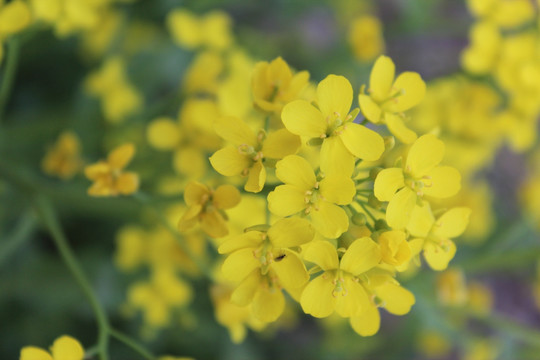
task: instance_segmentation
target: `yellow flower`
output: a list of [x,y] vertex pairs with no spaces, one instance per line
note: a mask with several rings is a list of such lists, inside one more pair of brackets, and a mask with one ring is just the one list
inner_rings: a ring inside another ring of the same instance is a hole
[[437,276],[437,295],[440,303],[447,306],[462,306],[466,304],[468,296],[465,277],[463,272],[458,269],[448,269]]
[[461,55],[461,63],[464,69],[474,74],[486,74],[493,70],[497,63],[500,53],[500,49],[502,41],[499,30],[492,22],[484,21],[473,25],[470,30],[470,43],[467,48],[464,49]]
[[48,150],[42,161],[42,168],[45,173],[59,177],[64,180],[72,178],[81,168],[82,164],[82,160],[80,156],[81,146],[78,136],[73,131],[65,131],[60,136],[54,146]]
[[346,205],[350,203],[356,192],[354,184],[350,177],[336,173],[330,173],[323,178],[322,176],[316,177],[310,164],[304,158],[294,155],[289,155],[276,164],[276,175],[285,185],[277,186],[268,196],[268,208],[274,214],[280,216],[289,216],[301,212],[302,215],[309,215],[312,223],[316,230],[324,236],[330,238],[336,238],[348,229],[349,223],[348,217],[344,210],[338,205]]
[[370,75],[369,95],[366,94],[363,87],[359,96],[359,102],[361,110],[365,117],[370,121],[376,124],[382,123],[387,125],[390,132],[405,144],[409,144],[415,141],[417,136],[415,132],[407,128],[403,121],[405,117],[402,112],[410,109],[420,103],[425,96],[426,86],[419,74],[414,72],[405,72],[399,75],[394,82],[395,70],[395,66],[392,60],[386,56],[380,56],[376,61]]
[[455,168],[447,166],[437,166],[441,161],[444,155],[445,149],[444,143],[433,135],[429,134],[420,137],[410,148],[404,168],[387,168],[378,173],[374,185],[374,193],[379,201],[390,201],[386,210],[386,219],[389,226],[397,230],[405,228],[408,223],[415,204],[425,195],[437,198],[445,198],[455,195],[460,189],[461,176]]
[[240,283],[236,290],[231,294],[231,302],[244,306],[252,303],[253,315],[258,319],[265,322],[275,321],[281,314],[284,306],[273,306],[269,309],[265,304],[273,297],[279,298],[278,303],[284,305],[280,288],[282,287],[292,294],[296,293],[305,285],[309,278],[304,264],[296,252],[290,249],[310,242],[314,236],[314,231],[311,226],[306,220],[298,218],[286,218],[278,221],[267,230],[249,230],[243,234],[232,238],[222,244],[219,248],[219,253],[231,253],[224,262],[222,266],[222,271],[226,279]]
[[137,174],[133,172],[127,172],[123,171],[135,154],[135,148],[133,144],[127,143],[112,150],[109,154],[106,161],[102,160],[94,164],[86,166],[84,170],[86,177],[94,182],[92,186],[88,189],[88,194],[94,196],[116,196],[120,194],[125,195],[133,194],[138,190],[139,184],[139,179]]
[[460,236],[466,229],[471,211],[469,208],[461,207],[456,207],[447,211],[435,220],[429,204],[427,202],[422,206],[415,206],[412,212],[411,220],[406,228],[414,238],[410,243],[423,244],[418,248],[423,249],[423,254],[429,266],[435,270],[445,270],[449,262],[454,256],[457,248],[451,238]]
[[210,159],[211,164],[217,172],[225,176],[233,176],[240,175],[248,177],[244,189],[249,192],[258,192],[262,190],[266,180],[266,171],[264,167],[268,166],[268,161],[277,160],[297,152],[301,145],[300,138],[285,129],[278,130],[267,135],[262,129],[256,135],[245,122],[233,117],[222,117],[216,121],[214,127],[219,136],[232,144],[214,153]]
[[415,302],[415,297],[411,292],[401,286],[394,280],[386,279],[370,288],[370,300],[367,307],[362,310],[360,314],[350,318],[350,325],[356,333],[362,336],[371,336],[377,333],[380,327],[380,316],[378,307],[384,307],[386,311],[394,315],[404,315],[408,313]]
[[377,161],[384,151],[384,142],[381,136],[375,132],[363,126],[353,122],[358,112],[355,110],[349,113],[350,108],[352,104],[353,92],[351,85],[347,79],[342,76],[330,75],[318,84],[317,91],[317,108],[305,100],[295,100],[284,107],[282,113],[282,120],[285,126],[291,133],[311,138],[315,141],[322,141],[320,156],[321,168],[329,173],[352,174],[355,157],[369,161]]
[[190,49],[194,49],[201,46],[204,46],[212,49],[223,50],[231,46],[233,42],[233,37],[231,29],[231,19],[225,12],[219,11],[213,11],[199,17],[185,9],[175,9],[167,15],[166,23],[175,43],[180,46]]
[[304,312],[318,318],[330,316],[334,311],[343,317],[350,317],[359,315],[371,305],[365,288],[359,280],[365,273],[379,264],[381,257],[379,245],[369,238],[365,237],[354,241],[346,251],[340,261],[335,247],[326,241],[315,241],[308,246],[304,254],[304,259],[314,263],[321,268],[324,272],[310,282],[305,288],[301,295],[300,302]]
[[239,191],[233,185],[221,185],[214,191],[205,185],[195,181],[191,181],[185,188],[184,199],[188,207],[187,211],[183,215],[179,220],[178,227],[180,231],[185,231],[192,228],[199,222],[203,231],[211,237],[217,238],[222,237],[228,234],[228,230],[224,210],[229,209],[237,205],[241,200]]
[[0,3],[0,40],[6,37],[14,34],[26,28],[32,21],[30,10],[27,4],[21,0],[15,0],[6,4]]
[[412,255],[410,247],[407,241],[406,242],[407,236],[404,231],[386,231],[379,235],[377,239],[380,245],[382,261],[390,265],[399,266],[409,261]]
[[361,61],[369,61],[382,53],[383,53],[385,46],[382,34],[382,23],[377,17],[369,15],[364,15],[354,19],[351,24],[348,37],[350,45],[356,58]]
[[57,338],[54,342],[50,349],[50,353],[47,351],[37,347],[31,346],[24,347],[21,351],[19,360],[83,360],[84,356],[84,350],[78,340],[66,335]]
[[184,76],[182,87],[188,94],[216,94],[219,88],[219,81],[225,66],[223,59],[219,54],[211,51],[205,51],[197,54],[189,66],[189,67]]
[[293,73],[288,65],[280,56],[269,63],[267,62],[258,62],[255,66],[252,79],[252,88],[254,103],[257,108],[265,112],[271,113],[280,114],[284,105],[299,98],[302,92],[309,85],[309,73],[304,70],[293,75]]

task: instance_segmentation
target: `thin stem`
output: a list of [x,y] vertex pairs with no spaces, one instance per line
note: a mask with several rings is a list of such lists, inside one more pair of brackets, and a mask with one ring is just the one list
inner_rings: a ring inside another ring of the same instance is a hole
[[147,350],[127,335],[120,332],[112,328],[108,330],[112,337],[113,337],[127,346],[136,352],[144,358],[148,360],[156,360],[155,356],[153,355]]
[[13,85],[17,69],[19,54],[20,46],[19,41],[16,37],[12,37],[8,42],[7,47],[7,57],[0,87],[0,125],[4,120],[4,116],[5,108],[11,92]]
[[370,218],[371,218],[374,223],[376,223],[377,219],[374,216],[367,208],[363,203],[359,202],[358,202],[359,204]]
[[89,302],[96,317],[98,325],[98,352],[101,360],[108,360],[109,324],[106,314],[93,291],[90,284],[76,258],[62,230],[54,209],[49,199],[43,196],[37,195],[35,201],[35,203],[39,216],[48,230],[63,260],[83,292]]
[[0,247],[0,266],[21,246],[26,243],[36,226],[36,221],[35,217],[31,213],[27,213],[20,219],[15,228],[9,236],[7,236],[7,239],[3,240]]

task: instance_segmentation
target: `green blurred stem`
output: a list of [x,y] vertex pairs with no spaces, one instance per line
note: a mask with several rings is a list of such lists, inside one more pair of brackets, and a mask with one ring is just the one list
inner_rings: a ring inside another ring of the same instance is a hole
[[36,219],[31,213],[27,213],[20,219],[12,233],[0,244],[0,266],[21,246],[26,243],[36,226]]
[[144,358],[148,360],[155,360],[156,358],[147,350],[140,345],[134,340],[128,336],[114,329],[110,329],[109,331],[112,337],[113,337],[127,346],[132,349],[139,354]]
[[4,116],[5,108],[11,92],[13,85],[17,69],[19,54],[20,46],[19,41],[16,37],[12,37],[7,43],[7,57],[0,86],[0,125],[4,120]]
[[39,216],[48,230],[65,263],[89,302],[96,317],[98,325],[98,353],[101,360],[108,360],[109,325],[106,313],[98,301],[94,293],[88,280],[76,258],[62,230],[54,209],[49,199],[41,195],[35,196],[35,203]]

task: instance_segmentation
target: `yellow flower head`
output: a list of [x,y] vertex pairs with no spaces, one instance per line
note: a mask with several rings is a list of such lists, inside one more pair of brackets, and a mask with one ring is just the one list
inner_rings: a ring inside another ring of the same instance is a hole
[[351,203],[356,191],[354,183],[350,177],[337,173],[330,173],[324,177],[315,175],[311,166],[304,158],[294,155],[289,155],[276,164],[276,175],[285,185],[277,186],[268,196],[268,207],[273,214],[280,216],[289,216],[300,212],[304,216],[309,216],[315,229],[327,238],[337,238],[348,229],[349,221],[347,214],[339,205],[346,205]]
[[450,260],[454,257],[456,250],[455,243],[450,239],[459,236],[465,231],[468,224],[471,211],[469,208],[461,207],[456,207],[447,211],[435,220],[429,204],[427,202],[422,206],[415,206],[412,212],[410,221],[407,227],[407,229],[415,239],[410,242],[422,245],[414,248],[423,249],[423,254],[429,266],[435,270],[445,270]]
[[367,119],[375,124],[382,123],[386,124],[391,133],[404,143],[409,144],[415,141],[417,136],[414,132],[406,127],[403,121],[405,117],[403,112],[408,110],[420,103],[425,96],[426,86],[419,74],[414,72],[405,72],[401,74],[394,80],[395,72],[395,66],[392,60],[386,56],[380,56],[376,61],[371,72],[368,94],[366,94],[363,87],[359,96],[359,103],[362,112]]
[[374,193],[379,201],[390,201],[386,210],[386,219],[389,226],[397,230],[405,228],[409,221],[413,209],[418,200],[425,195],[437,198],[446,198],[455,195],[461,187],[461,175],[455,168],[447,166],[439,166],[445,151],[444,143],[431,134],[421,136],[416,140],[409,150],[404,168],[387,168],[378,173],[374,185]]
[[64,131],[60,136],[54,146],[48,150],[42,161],[42,167],[44,172],[50,175],[57,176],[64,180],[72,178],[81,168],[82,164],[82,160],[80,156],[81,146],[78,136],[74,132],[68,131]]
[[30,9],[24,0],[15,0],[5,4],[0,3],[0,39],[1,39],[19,32],[27,27],[31,23],[32,19]]
[[94,182],[92,186],[88,189],[88,194],[94,196],[108,196],[127,195],[135,193],[138,189],[139,185],[139,178],[137,174],[133,172],[127,172],[123,171],[135,154],[135,148],[133,144],[127,143],[112,150],[105,161],[103,160],[85,167],[85,173],[86,177]]
[[318,318],[330,316],[335,310],[341,317],[350,317],[359,315],[370,306],[370,300],[364,287],[358,278],[371,269],[378,265],[381,259],[380,246],[368,237],[364,237],[354,241],[339,260],[336,248],[327,241],[315,241],[308,246],[304,254],[305,260],[315,263],[324,272],[311,281],[305,288],[301,295],[300,302],[304,312]]
[[183,215],[179,220],[178,227],[180,231],[185,231],[193,228],[198,222],[203,231],[211,237],[216,238],[226,236],[228,232],[224,210],[229,209],[236,206],[241,200],[239,191],[233,185],[221,185],[214,191],[205,185],[195,181],[192,181],[186,186],[184,194],[184,199],[188,207],[187,211]]
[[[306,220],[299,218],[288,218],[280,220],[265,231],[263,228],[250,230],[241,235],[233,237],[219,247],[219,253],[231,253],[223,263],[222,271],[226,279],[240,283],[236,290],[231,294],[231,300],[238,305],[246,305],[253,302],[253,315],[261,321],[267,322],[276,320],[284,309],[280,307],[272,307],[276,311],[271,313],[260,303],[266,296],[266,291],[280,292],[281,286],[294,295],[305,285],[309,278],[305,266],[297,253],[291,249],[310,242],[314,236],[314,231],[311,226]],[[268,283],[273,285],[268,289]],[[262,295],[256,296],[262,290]]]
[[50,352],[37,347],[31,346],[24,347],[21,351],[19,360],[83,360],[84,356],[84,350],[79,341],[67,335],[63,335],[55,340],[50,349]]
[[266,180],[266,173],[265,166],[268,166],[268,161],[281,159],[286,156],[296,153],[301,145],[299,136],[291,134],[287,129],[280,129],[267,135],[262,129],[257,135],[251,129],[245,122],[233,117],[224,117],[217,120],[214,126],[216,132],[224,139],[232,144],[216,152],[209,160],[216,171],[225,176],[232,176],[241,175],[247,177],[247,179],[244,189],[250,192],[258,192],[262,190]]
[[361,61],[370,61],[383,52],[385,47],[384,40],[382,34],[382,23],[377,17],[369,15],[364,15],[354,19],[351,24],[348,37],[350,45],[356,58]]
[[317,91],[317,100],[318,108],[305,100],[295,100],[284,107],[282,113],[282,120],[285,126],[291,133],[310,138],[316,141],[322,141],[322,147],[320,153],[321,168],[330,173],[335,171],[342,174],[352,174],[355,157],[369,161],[377,161],[384,151],[384,142],[381,136],[375,132],[359,124],[353,122],[358,111],[349,112],[352,104],[353,92],[350,82],[342,76],[330,75],[318,84]]
[[377,239],[380,245],[382,260],[389,265],[398,266],[403,264],[409,261],[411,257],[411,250],[407,240],[407,236],[404,231],[395,230],[393,231],[388,231],[381,233]]
[[252,83],[252,88],[254,103],[256,107],[264,112],[280,114],[284,105],[299,98],[302,92],[309,85],[309,74],[306,70],[294,74],[288,65],[280,56],[269,63],[267,62],[260,62],[256,64],[253,72]]

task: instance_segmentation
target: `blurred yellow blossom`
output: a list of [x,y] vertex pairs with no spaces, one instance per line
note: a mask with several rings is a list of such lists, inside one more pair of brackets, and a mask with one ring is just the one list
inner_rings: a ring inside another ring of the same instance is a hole
[[358,60],[366,62],[371,60],[383,53],[385,48],[384,39],[382,35],[382,23],[377,17],[370,15],[363,15],[356,18],[351,22],[348,37],[349,43],[352,48],[353,53]]
[[48,150],[41,163],[43,171],[49,175],[58,177],[65,180],[72,178],[76,174],[78,173],[82,166],[81,151],[81,145],[77,134],[71,131],[64,131],[59,137],[56,143]]
[[83,360],[84,356],[84,350],[79,341],[67,335],[60,336],[54,342],[50,349],[50,352],[37,347],[31,346],[24,347],[21,351],[19,360]]

